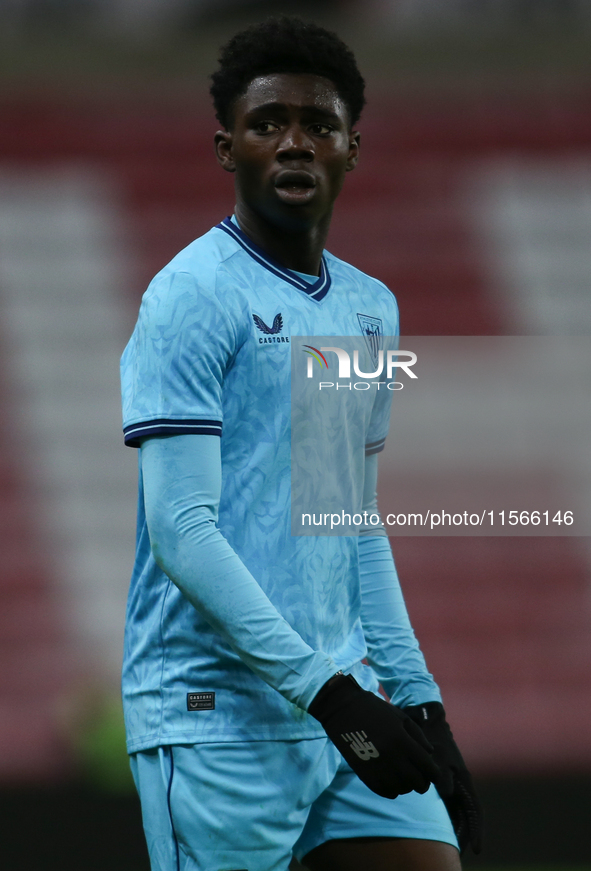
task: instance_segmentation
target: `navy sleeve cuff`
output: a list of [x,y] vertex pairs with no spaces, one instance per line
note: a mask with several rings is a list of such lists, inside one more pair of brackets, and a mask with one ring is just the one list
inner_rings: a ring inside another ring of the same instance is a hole
[[155,419],[132,424],[123,428],[125,444],[130,447],[139,448],[142,439],[149,436],[176,435],[189,434],[214,435],[222,436],[222,422],[215,420],[203,420]]
[[366,444],[365,447],[365,455],[368,456],[379,452],[384,449],[385,445],[386,438],[384,437],[378,441]]

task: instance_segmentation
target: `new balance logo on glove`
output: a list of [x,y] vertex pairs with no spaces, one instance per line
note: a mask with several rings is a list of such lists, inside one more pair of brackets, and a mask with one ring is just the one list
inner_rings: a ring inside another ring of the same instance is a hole
[[[339,672],[329,679],[319,691],[308,708],[309,713],[321,723],[328,736],[356,774],[372,791],[386,798],[395,798],[399,795],[413,791],[424,793],[440,772],[432,757],[433,748],[418,725],[400,709],[360,686],[352,675]],[[371,736],[368,741],[368,728]]]
[[359,758],[363,760],[366,760],[377,757],[380,755],[374,744],[366,740],[368,735],[363,731],[359,732],[355,732],[352,736],[350,733],[342,734],[341,737],[350,744],[351,747]]

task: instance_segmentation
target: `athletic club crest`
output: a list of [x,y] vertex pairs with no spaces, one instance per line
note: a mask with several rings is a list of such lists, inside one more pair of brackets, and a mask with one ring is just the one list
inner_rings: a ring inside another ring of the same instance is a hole
[[378,366],[378,352],[381,348],[383,332],[383,327],[381,319],[358,313],[357,314],[361,330],[365,339],[374,365]]

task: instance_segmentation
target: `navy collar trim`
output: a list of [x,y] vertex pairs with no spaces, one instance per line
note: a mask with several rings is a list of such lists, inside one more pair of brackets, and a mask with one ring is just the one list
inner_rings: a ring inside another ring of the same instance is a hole
[[282,266],[272,259],[241,230],[228,216],[216,227],[229,235],[257,262],[275,275],[291,284],[317,301],[321,301],[327,293],[331,285],[331,279],[324,255],[321,260],[320,276],[314,283],[309,283],[296,273]]

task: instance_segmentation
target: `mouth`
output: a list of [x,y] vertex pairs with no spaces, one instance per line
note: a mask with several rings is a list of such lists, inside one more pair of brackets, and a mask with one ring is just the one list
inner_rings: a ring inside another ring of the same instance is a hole
[[308,189],[316,187],[316,181],[314,177],[311,173],[304,171],[284,170],[279,172],[275,179],[275,187],[279,189],[288,189],[292,188],[303,189]]
[[316,181],[314,177],[311,173],[305,171],[283,170],[276,177],[274,183],[276,189],[281,199],[287,202],[305,202],[313,196],[316,185]]

